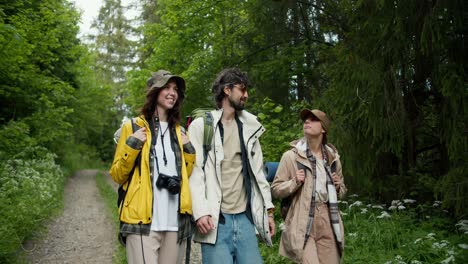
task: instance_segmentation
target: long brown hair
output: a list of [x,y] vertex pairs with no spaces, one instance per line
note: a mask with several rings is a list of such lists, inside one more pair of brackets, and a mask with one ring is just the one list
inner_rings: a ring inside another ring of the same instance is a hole
[[[148,89],[145,102],[141,111],[141,113],[148,122],[153,117],[156,109],[158,96],[164,87],[159,87],[157,88]],[[169,126],[173,127],[180,122],[181,117],[180,116],[180,109],[183,99],[183,97],[178,90],[178,97],[176,102],[173,107],[174,108],[169,109],[167,114],[168,122]],[[167,82],[175,81],[171,79]]]

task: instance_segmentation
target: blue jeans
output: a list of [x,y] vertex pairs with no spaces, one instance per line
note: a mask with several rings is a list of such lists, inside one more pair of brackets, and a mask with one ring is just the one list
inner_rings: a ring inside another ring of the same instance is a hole
[[239,214],[223,214],[226,222],[223,224],[219,223],[218,226],[217,240],[214,245],[205,243],[202,243],[201,247],[202,251],[202,260],[203,264],[217,264],[221,263],[226,264],[260,264],[263,262],[260,254],[254,225],[249,220],[243,212]]

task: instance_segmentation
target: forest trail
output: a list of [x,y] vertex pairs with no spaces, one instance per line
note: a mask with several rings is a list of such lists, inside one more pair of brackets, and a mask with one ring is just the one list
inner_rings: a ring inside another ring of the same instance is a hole
[[47,233],[43,239],[38,241],[29,241],[24,247],[28,251],[27,258],[29,263],[100,263],[112,263],[112,258],[117,242],[115,229],[106,212],[106,206],[100,195],[95,179],[98,170],[82,170],[77,172],[69,178],[64,191],[64,209],[63,214],[54,220],[50,221],[47,227]]
[[[95,177],[99,170],[82,170],[77,172],[69,178],[64,191],[64,210],[61,216],[49,222],[47,226],[47,234],[41,239],[26,242],[24,247],[27,252],[27,257],[28,263],[41,264],[57,264],[96,263],[111,264],[113,254],[118,242],[114,226],[106,211],[107,209],[96,185]],[[200,245],[192,242],[191,263],[196,264],[201,263]],[[109,174],[105,172],[105,178],[108,184],[112,186],[115,191],[119,187],[111,178]]]

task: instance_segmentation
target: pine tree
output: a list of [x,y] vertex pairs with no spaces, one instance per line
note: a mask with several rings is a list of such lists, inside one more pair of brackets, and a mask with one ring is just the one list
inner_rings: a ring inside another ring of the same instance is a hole
[[135,32],[130,22],[125,16],[125,7],[122,6],[121,0],[105,0],[103,5],[100,9],[97,19],[93,22],[92,27],[97,28],[97,34],[90,38],[95,41],[92,47],[96,53],[96,70],[99,76],[99,79],[103,86],[107,86],[111,87],[114,98],[116,108],[120,119],[129,112],[125,104],[125,99],[128,95],[126,88],[127,79],[126,75],[129,70],[133,68],[136,60],[135,53],[135,47],[136,43],[132,38]]

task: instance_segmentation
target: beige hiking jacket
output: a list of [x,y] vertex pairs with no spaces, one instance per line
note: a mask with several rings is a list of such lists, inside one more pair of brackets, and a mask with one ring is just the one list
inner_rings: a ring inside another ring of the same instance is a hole
[[[308,220],[311,203],[313,186],[314,183],[311,171],[311,165],[305,153],[306,149],[306,141],[303,139],[291,142],[292,149],[284,153],[282,157],[272,185],[272,193],[273,197],[282,199],[291,196],[292,202],[285,220],[285,228],[282,232],[279,251],[281,255],[289,258],[298,263],[302,263],[303,249],[305,238],[306,228]],[[346,192],[346,188],[344,184],[341,165],[338,153],[332,145],[328,144],[326,148],[327,159],[329,164],[336,163],[336,172],[340,177],[342,183],[337,197],[342,198]],[[298,162],[307,167],[305,180],[304,184],[300,185],[296,184],[295,178]],[[340,224],[343,231],[344,229],[341,217],[340,218]]]

